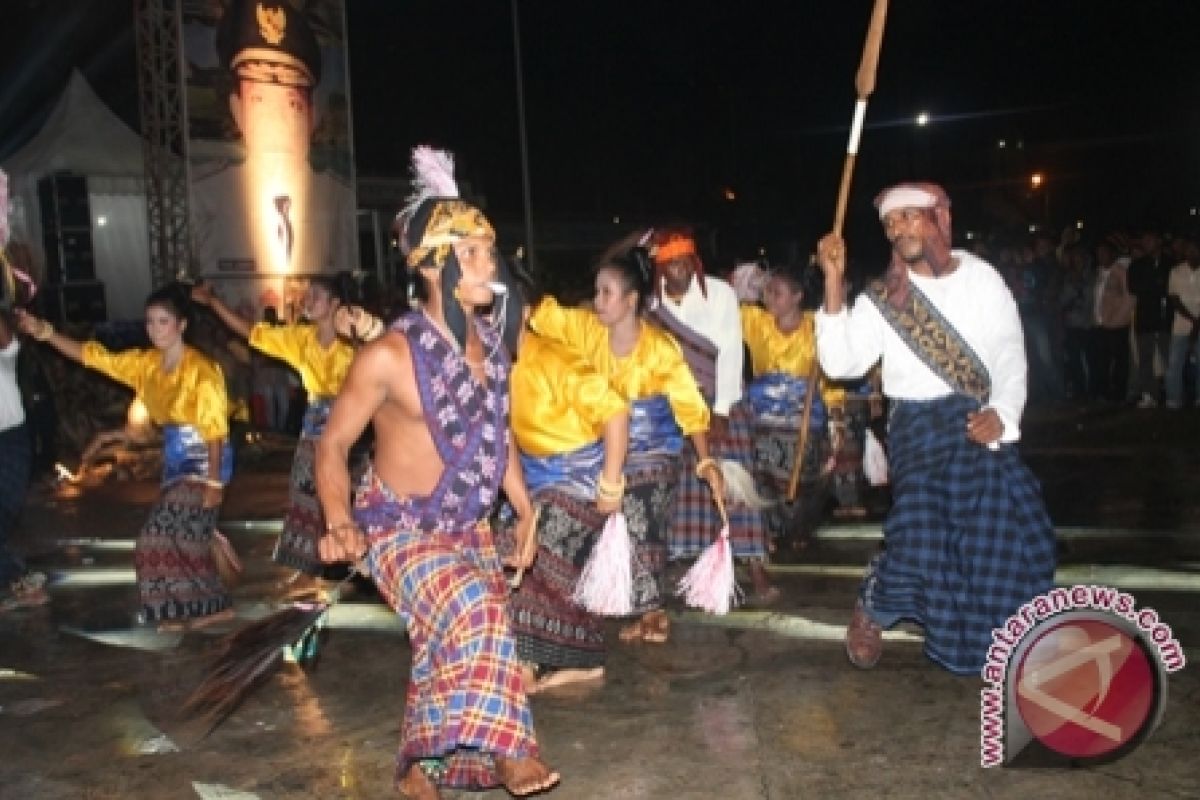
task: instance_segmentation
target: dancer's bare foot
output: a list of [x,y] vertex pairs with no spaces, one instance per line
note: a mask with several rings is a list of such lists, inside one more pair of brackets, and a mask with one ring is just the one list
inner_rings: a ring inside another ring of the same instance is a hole
[[647,613],[642,618],[641,622],[642,640],[649,643],[666,643],[669,637],[671,622],[666,612],[662,610],[656,610]]
[[547,790],[559,782],[560,776],[537,758],[529,757],[512,759],[496,756],[494,759],[495,767],[501,783],[514,796],[525,796]]
[[603,667],[585,669],[562,669],[551,672],[536,680],[536,691],[542,691],[562,687],[603,681],[605,672]]
[[397,782],[397,788],[403,796],[412,800],[440,800],[441,796],[437,787],[424,772],[419,763],[414,762],[405,775]]
[[631,642],[640,641],[643,637],[642,619],[638,619],[622,627],[619,633],[619,639],[623,642]]

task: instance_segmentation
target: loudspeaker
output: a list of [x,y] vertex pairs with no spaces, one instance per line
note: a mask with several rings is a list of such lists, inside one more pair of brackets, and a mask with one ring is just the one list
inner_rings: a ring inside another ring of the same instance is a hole
[[43,230],[43,243],[47,261],[47,277],[49,283],[58,284],[95,281],[95,269],[91,230],[91,217],[86,178],[68,173],[56,173],[41,179],[38,184],[39,200]]
[[107,313],[105,289],[102,282],[94,281],[66,284],[51,284],[44,286],[39,294],[41,299],[44,317],[57,325],[69,323],[97,323],[106,321]]

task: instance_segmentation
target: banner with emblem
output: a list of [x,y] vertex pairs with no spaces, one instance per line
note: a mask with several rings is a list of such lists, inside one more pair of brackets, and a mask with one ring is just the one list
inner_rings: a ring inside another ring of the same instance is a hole
[[285,319],[293,316],[304,276],[358,268],[356,212],[344,0],[184,0],[183,33],[186,69],[194,275],[228,284],[243,312],[255,319],[270,305]]

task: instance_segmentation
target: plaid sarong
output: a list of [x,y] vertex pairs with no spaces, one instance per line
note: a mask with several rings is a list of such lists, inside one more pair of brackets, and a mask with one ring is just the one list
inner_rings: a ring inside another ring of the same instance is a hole
[[[669,530],[669,547],[671,560],[694,557],[715,540],[723,526],[710,489],[695,473],[697,459],[694,447],[684,447],[673,516]],[[709,441],[710,457],[734,461],[753,474],[755,447],[752,425],[753,419],[749,405],[744,398],[730,410],[727,438]],[[761,510],[731,504],[727,506],[730,528],[730,541],[735,557],[752,560],[764,560],[768,552],[767,526]]]
[[890,462],[895,502],[884,527],[884,551],[871,563],[860,594],[871,616],[886,628],[905,618],[924,625],[926,655],[950,671],[961,674],[979,673],[994,630],[1025,602],[1052,588],[1056,557],[1055,532],[1044,508],[1039,485],[1011,444],[992,450],[972,442],[965,435],[966,414],[978,410],[979,402],[960,394],[927,401],[895,400],[890,425]]
[[397,765],[397,780],[405,775],[414,761],[442,758],[446,771],[440,785],[469,789],[486,789],[499,784],[492,757],[521,758],[538,754],[514,641],[505,615],[508,590],[488,525],[480,524],[457,530],[423,530],[411,524],[420,514],[413,514],[414,499],[397,497],[371,472],[356,500],[356,516],[371,542],[367,557],[368,568],[385,599],[407,623],[413,653]]
[[316,492],[315,471],[315,448],[332,408],[332,398],[319,398],[309,403],[304,417],[301,436],[294,455],[289,484],[289,494],[283,529],[273,554],[273,561],[311,575],[321,575],[323,568],[317,553],[317,542],[324,532],[324,518]]

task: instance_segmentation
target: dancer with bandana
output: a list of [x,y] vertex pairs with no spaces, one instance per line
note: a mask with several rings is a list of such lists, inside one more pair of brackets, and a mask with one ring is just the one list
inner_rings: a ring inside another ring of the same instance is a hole
[[[727,472],[728,486],[752,485],[755,455],[750,409],[741,401],[744,355],[738,296],[728,283],[706,275],[693,236],[681,229],[662,229],[655,232],[655,299],[648,318],[672,334],[681,346],[688,365],[712,413],[707,438],[712,458]],[[695,557],[716,539],[724,523],[694,467],[704,458],[692,448],[685,448],[673,519],[668,530],[671,560]],[[756,503],[733,497],[728,505],[729,539],[735,557],[748,562],[754,590],[749,602],[763,607],[777,601],[780,591],[772,585],[765,569],[770,548],[765,517]]]
[[231,309],[204,284],[192,289],[192,300],[210,308],[224,324],[264,354],[282,360],[299,374],[309,400],[292,465],[284,527],[273,553],[274,562],[298,570],[291,582],[303,575],[318,577],[322,574],[322,565],[317,553],[317,543],[324,530],[324,520],[316,494],[314,463],[316,444],[322,434],[334,399],[342,384],[354,354],[353,346],[338,336],[335,326],[336,313],[344,306],[346,299],[336,280],[328,275],[311,278],[304,296],[304,323],[275,326],[265,322],[252,325]]
[[26,333],[50,345],[65,356],[132,388],[153,422],[164,430],[164,470],[160,495],[137,539],[134,560],[144,620],[159,623],[160,631],[199,627],[232,618],[231,597],[222,582],[210,549],[225,486],[232,476],[233,454],[229,439],[227,391],[224,377],[218,364],[183,342],[190,311],[185,289],[170,285],[151,294],[145,304],[145,325],[152,347],[112,353],[97,341],[79,342],[56,331],[50,323],[18,310],[19,327]]
[[694,470],[709,489],[708,501],[725,490],[721,472],[709,453],[707,434],[710,413],[675,340],[659,328],[642,320],[653,289],[651,260],[643,247],[613,250],[601,259],[595,278],[594,310],[563,308],[551,297],[542,301],[530,318],[530,327],[539,334],[563,344],[584,358],[632,408],[630,444],[625,466],[624,509],[634,547],[633,606],[640,618],[621,631],[623,641],[666,642],[671,622],[662,607],[663,577],[667,554],[667,530],[673,515],[673,500],[678,481],[684,435],[690,438],[698,457]]
[[924,184],[900,184],[881,193],[875,200],[893,255],[885,278],[864,290],[848,312],[845,303],[845,246],[839,236],[830,233],[819,242],[818,259],[825,276],[824,308],[817,315],[818,352],[822,367],[833,377],[859,377],[881,358],[883,391],[892,401],[889,442],[894,504],[884,526],[884,550],[870,565],[845,639],[850,661],[861,669],[875,666],[882,653],[882,630],[906,618],[924,625],[926,656],[955,674],[979,673],[993,632],[1023,603],[1052,587],[1055,564],[1055,536],[1036,481],[1015,450],[1027,387],[1023,337],[1015,300],[994,268],[969,252],[951,249],[950,201],[940,186]]
[[[481,212],[458,198],[449,155],[418,147],[413,198],[403,214],[403,234],[411,247],[407,259],[422,306],[401,316],[386,333],[358,352],[317,446],[317,486],[328,529],[318,548],[323,561],[364,561],[381,593],[407,624],[413,655],[398,757],[397,788],[409,798],[439,798],[439,786],[480,790],[500,785],[520,796],[553,786],[559,778],[540,759],[506,608],[508,589],[487,520],[502,487],[517,513],[515,566],[529,566],[528,537],[535,536],[533,513],[508,427],[508,346],[514,346],[521,319],[521,297],[501,261],[498,270],[494,229]],[[377,433],[374,463],[360,485],[351,514],[348,460],[350,449],[369,423]],[[495,304],[490,319],[479,312]]]
[[815,324],[813,314],[802,309],[805,279],[801,268],[772,267],[763,290],[764,308],[748,305],[741,306],[742,333],[749,351],[754,380],[748,385],[745,400],[753,414],[756,477],[765,494],[780,502],[763,512],[773,539],[790,541],[797,549],[805,544],[818,523],[829,495],[829,460],[842,443],[845,431],[844,422],[845,391],[818,374],[809,420],[798,504],[791,508],[782,502],[786,496],[797,452],[799,427],[816,356]]

